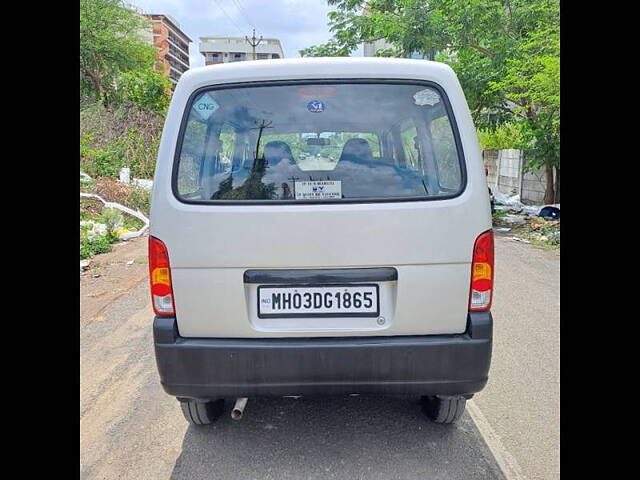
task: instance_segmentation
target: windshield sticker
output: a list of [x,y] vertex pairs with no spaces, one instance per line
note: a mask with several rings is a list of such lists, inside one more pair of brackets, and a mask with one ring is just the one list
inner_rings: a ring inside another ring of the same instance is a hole
[[208,120],[211,115],[220,107],[215,100],[209,96],[208,92],[201,97],[194,103],[193,108],[200,116],[204,120]]
[[432,106],[440,102],[440,97],[437,92],[431,89],[427,88],[418,92],[413,95],[414,101],[415,104],[421,106],[428,105]]
[[324,111],[325,109],[325,103],[319,100],[312,100],[307,104],[307,108],[310,112],[315,113],[319,113]]
[[337,199],[342,199],[341,186],[341,181],[295,181],[295,200],[314,200]]
[[335,87],[327,86],[314,86],[301,88],[296,89],[297,94],[306,99],[314,99],[318,98],[334,96],[335,94]]

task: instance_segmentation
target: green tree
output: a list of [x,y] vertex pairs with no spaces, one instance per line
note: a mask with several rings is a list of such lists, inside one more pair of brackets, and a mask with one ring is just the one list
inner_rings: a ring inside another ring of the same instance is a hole
[[312,46],[305,49],[300,50],[299,52],[302,57],[321,57],[344,56],[348,56],[351,50],[348,46],[342,46],[334,40],[331,40],[325,44],[317,46]]
[[123,0],[80,0],[80,70],[81,94],[100,100],[106,104],[114,93],[117,80],[123,72],[152,69],[155,57],[155,48],[146,43],[142,37],[144,30],[150,28],[150,22],[126,6]]
[[[456,72],[463,87],[475,122],[481,128],[493,129],[505,122],[516,123],[526,140],[528,168],[545,167],[547,178],[546,202],[559,201],[560,154],[559,137],[560,125],[559,90],[559,3],[555,0],[368,0],[327,0],[337,9],[328,15],[333,38],[325,45],[313,46],[299,52],[304,56],[332,56],[349,54],[363,43],[384,39],[394,47],[377,54],[383,56],[407,57],[414,52],[437,52],[436,60],[448,63]],[[558,182],[554,182],[554,168]]]
[[529,40],[519,46],[520,54],[507,62],[506,75],[498,81],[489,83],[489,88],[493,91],[498,92],[512,104],[512,111],[521,129],[527,155],[527,169],[545,168],[547,188],[545,195],[545,203],[560,202],[560,87],[559,33],[548,28],[532,33]]
[[171,97],[170,94],[171,82],[160,72],[152,70],[143,70],[141,71],[132,71],[123,73],[118,80],[118,97],[124,102],[130,102],[146,110],[151,110],[160,113],[165,113],[169,105]]

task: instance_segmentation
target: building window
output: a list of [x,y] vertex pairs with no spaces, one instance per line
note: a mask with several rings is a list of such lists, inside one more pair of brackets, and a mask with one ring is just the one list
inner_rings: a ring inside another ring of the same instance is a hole
[[178,81],[181,75],[177,73],[173,70],[170,70],[169,75],[170,78],[176,82]]
[[184,42],[178,37],[170,31],[168,33],[168,39],[175,44],[184,51],[188,51],[188,45]]
[[260,60],[269,59],[270,57],[271,56],[267,53],[257,53],[257,59]]
[[218,63],[223,62],[223,57],[221,52],[211,52],[205,54],[205,58],[206,62]]

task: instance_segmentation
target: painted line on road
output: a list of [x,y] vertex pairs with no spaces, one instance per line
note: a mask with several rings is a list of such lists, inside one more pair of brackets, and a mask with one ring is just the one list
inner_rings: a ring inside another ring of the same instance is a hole
[[493,429],[477,405],[471,399],[467,403],[467,410],[472,419],[485,441],[489,449],[493,455],[501,470],[507,480],[524,480],[526,479],[517,461],[506,449],[502,443],[499,436]]

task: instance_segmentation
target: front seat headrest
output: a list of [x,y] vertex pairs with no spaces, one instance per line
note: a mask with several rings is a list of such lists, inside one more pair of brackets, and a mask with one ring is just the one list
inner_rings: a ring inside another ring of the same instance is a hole
[[344,144],[341,156],[340,157],[340,161],[344,160],[354,162],[373,162],[373,157],[372,150],[369,144],[365,139],[359,138],[351,138]]
[[291,164],[295,163],[293,157],[292,152],[288,144],[283,141],[272,141],[265,144],[264,154],[264,158],[267,162],[267,166],[273,166],[278,164],[283,161]]

